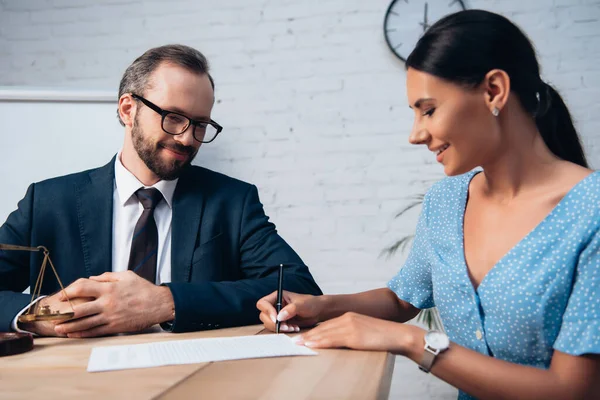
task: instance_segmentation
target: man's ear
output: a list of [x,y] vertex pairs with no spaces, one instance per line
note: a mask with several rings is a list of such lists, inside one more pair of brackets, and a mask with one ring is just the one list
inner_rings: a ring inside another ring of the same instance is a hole
[[122,95],[119,100],[118,107],[119,115],[125,126],[131,128],[133,124],[137,110],[137,105],[135,101],[129,93]]
[[508,100],[510,92],[510,78],[504,70],[494,69],[487,73],[482,83],[484,91],[485,101],[487,106],[491,113],[496,114],[494,110],[501,111],[506,104]]

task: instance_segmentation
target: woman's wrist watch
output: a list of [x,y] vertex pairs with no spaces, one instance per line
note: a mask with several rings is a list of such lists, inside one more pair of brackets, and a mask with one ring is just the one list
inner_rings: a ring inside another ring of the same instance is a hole
[[425,340],[424,351],[422,359],[419,365],[419,369],[420,369],[428,374],[434,362],[437,355],[442,352],[448,349],[450,344],[448,336],[444,332],[433,330],[426,333],[424,339]]

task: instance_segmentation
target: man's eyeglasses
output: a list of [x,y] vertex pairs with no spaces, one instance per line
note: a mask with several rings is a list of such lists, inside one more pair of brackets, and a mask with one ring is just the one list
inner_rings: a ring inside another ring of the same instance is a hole
[[208,143],[213,141],[223,128],[219,124],[212,120],[205,121],[200,121],[194,120],[180,113],[164,110],[148,100],[131,92],[131,96],[135,99],[138,100],[161,116],[161,126],[163,131],[171,135],[178,135],[182,134],[193,124],[193,137],[198,141],[202,143]]

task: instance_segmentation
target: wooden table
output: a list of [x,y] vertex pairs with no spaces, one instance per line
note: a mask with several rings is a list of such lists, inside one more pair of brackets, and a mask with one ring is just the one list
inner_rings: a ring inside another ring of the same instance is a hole
[[395,357],[389,353],[343,350],[318,350],[319,356],[301,357],[284,357],[229,361],[94,373],[85,372],[92,347],[185,339],[265,334],[261,326],[248,326],[236,328],[180,334],[162,332],[91,339],[35,338],[33,351],[22,354],[0,358],[0,399],[85,399],[208,399],[387,399],[389,392]]

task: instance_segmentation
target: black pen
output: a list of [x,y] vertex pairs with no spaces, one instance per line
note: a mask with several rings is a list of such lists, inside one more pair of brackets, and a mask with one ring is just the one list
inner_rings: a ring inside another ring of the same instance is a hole
[[[282,294],[283,290],[282,286],[283,282],[283,264],[280,264],[279,267],[278,281],[277,296],[277,301],[276,306],[277,316],[278,316],[282,306]],[[278,318],[276,321],[276,333],[278,334],[280,330],[280,322]]]

